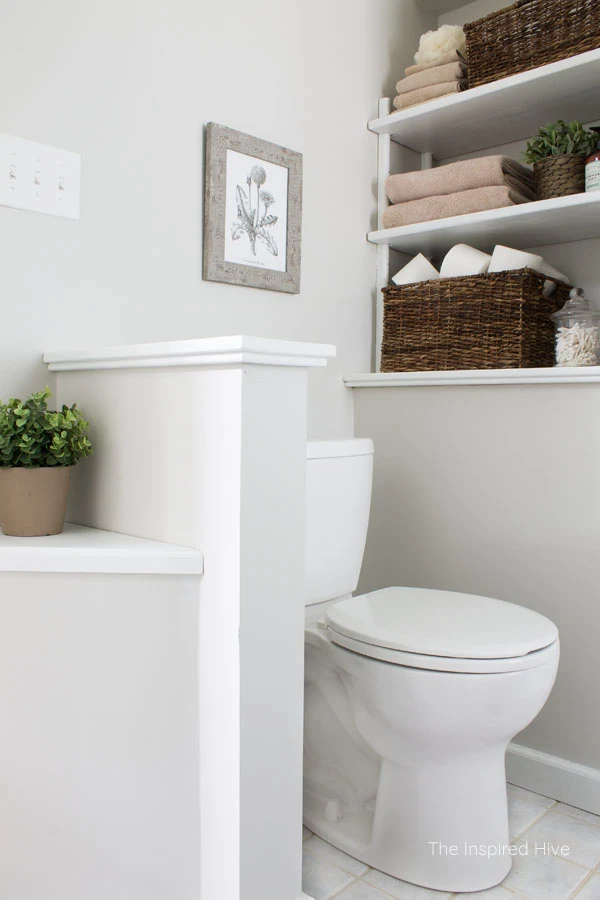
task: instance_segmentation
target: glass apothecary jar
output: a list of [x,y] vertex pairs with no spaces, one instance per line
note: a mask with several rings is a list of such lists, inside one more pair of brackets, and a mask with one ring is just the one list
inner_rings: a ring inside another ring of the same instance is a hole
[[555,357],[557,366],[594,366],[600,364],[600,312],[593,310],[582,289],[576,288],[570,291],[569,299],[562,308],[551,316],[555,329]]

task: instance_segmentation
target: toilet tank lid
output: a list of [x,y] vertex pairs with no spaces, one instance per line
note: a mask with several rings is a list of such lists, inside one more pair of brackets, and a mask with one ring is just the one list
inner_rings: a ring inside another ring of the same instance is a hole
[[328,608],[327,619],[333,631],[375,646],[421,654],[461,659],[499,659],[517,657],[551,645],[558,638],[558,631],[553,622],[535,611],[507,601],[467,594],[438,590],[407,587],[392,587],[340,601]]
[[374,451],[373,442],[371,439],[354,439],[336,440],[312,441],[307,443],[307,459],[334,458],[353,456],[371,455]]

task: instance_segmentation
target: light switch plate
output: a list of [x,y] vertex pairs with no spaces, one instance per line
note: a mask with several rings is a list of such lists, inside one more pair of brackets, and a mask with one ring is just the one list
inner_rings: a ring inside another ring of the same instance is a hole
[[80,209],[80,181],[81,159],[79,154],[51,147],[32,141],[0,133],[0,205],[73,219],[79,219]]

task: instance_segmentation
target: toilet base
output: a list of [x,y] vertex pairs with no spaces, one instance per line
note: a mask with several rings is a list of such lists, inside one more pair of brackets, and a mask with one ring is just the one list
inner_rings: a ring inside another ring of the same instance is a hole
[[[448,765],[419,771],[382,762],[379,782],[378,795],[386,798],[403,797],[402,810],[394,803],[376,804],[375,799],[352,811],[333,797],[307,790],[304,795],[304,823],[312,831],[334,846],[366,864],[397,878],[426,888],[450,892],[474,892],[489,889],[503,881],[511,869],[512,857],[509,850],[503,756],[490,760],[485,753],[479,760],[471,759],[467,764],[468,771],[450,771]],[[424,811],[433,809],[439,813],[433,822]]]
[[330,822],[307,802],[305,797],[305,808],[304,823],[307,828],[324,840],[356,859],[373,868],[406,882],[430,889],[448,892],[474,892],[490,889],[501,883],[510,872],[512,861],[511,857],[504,857],[501,867],[494,867],[494,874],[488,871],[486,878],[480,878],[477,882],[472,881],[473,871],[470,861],[468,882],[476,886],[466,887],[464,880],[449,882],[447,875],[440,880],[431,877],[419,878],[412,872],[397,869],[386,864],[370,844],[370,836],[372,832],[374,813],[373,809],[364,809],[347,815],[341,822]]

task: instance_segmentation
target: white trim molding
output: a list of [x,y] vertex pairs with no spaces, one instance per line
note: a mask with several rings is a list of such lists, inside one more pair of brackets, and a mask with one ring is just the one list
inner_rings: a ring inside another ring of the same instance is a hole
[[587,367],[559,367],[508,369],[433,371],[384,373],[368,373],[344,376],[344,384],[349,388],[410,387],[496,385],[516,385],[580,383],[600,383],[600,365]]
[[[202,577],[197,579],[198,620],[197,683],[199,825],[198,860],[199,896],[227,900],[251,900],[262,896],[291,900],[301,895],[302,745],[304,599],[302,595],[305,532],[306,418],[308,368],[323,365],[336,352],[332,346],[238,336],[45,355],[56,374],[56,403],[77,403],[90,421],[97,452],[73,473],[69,518],[94,528],[197,549],[207,561]],[[274,758],[286,760],[285,766],[265,766],[265,745]],[[270,526],[257,529],[257,509]]]
[[238,365],[248,364],[278,366],[310,367],[325,366],[329,358],[335,357],[337,349],[333,345],[282,340],[239,335],[210,338],[118,346],[70,351],[52,351],[44,353],[43,360],[49,367],[50,371],[78,371],[100,369],[142,368]]
[[536,750],[516,744],[510,744],[506,756],[507,782],[522,787],[595,814],[600,816],[600,770],[589,767]]

